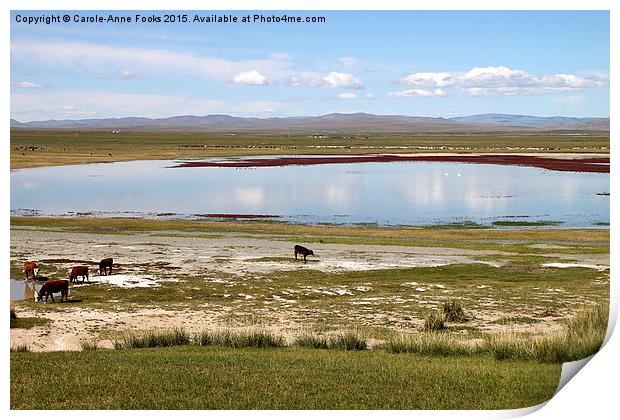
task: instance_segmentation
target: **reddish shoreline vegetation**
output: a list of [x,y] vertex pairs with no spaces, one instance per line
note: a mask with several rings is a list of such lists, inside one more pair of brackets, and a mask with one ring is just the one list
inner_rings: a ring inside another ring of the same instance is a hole
[[404,162],[408,161],[431,162],[447,162],[527,166],[559,171],[609,173],[610,169],[608,157],[602,158],[586,158],[564,159],[545,157],[521,155],[466,155],[444,156],[410,156],[382,154],[380,155],[312,157],[298,156],[293,156],[269,158],[245,158],[222,161],[188,161],[178,164],[173,168],[200,167],[232,167],[236,168],[251,167],[262,167],[318,165],[323,164],[350,163]]

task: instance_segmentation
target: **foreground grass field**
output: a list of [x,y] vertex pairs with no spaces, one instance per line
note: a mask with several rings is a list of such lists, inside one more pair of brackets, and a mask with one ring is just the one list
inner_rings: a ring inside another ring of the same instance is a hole
[[[93,283],[71,286],[70,302],[44,305],[25,300],[11,302],[16,315],[11,332],[11,409],[498,409],[527,407],[547,401],[556,389],[563,361],[579,359],[598,350],[606,329],[609,288],[609,231],[605,229],[472,229],[450,226],[385,228],[369,226],[296,225],[276,222],[12,217],[11,278],[22,278],[21,263],[32,258],[39,261],[42,274],[63,279],[72,264],[95,264],[103,250],[114,253],[117,274],[158,279],[157,287],[120,288],[95,277]],[[430,266],[334,271],[317,269],[319,262],[341,252],[347,262],[363,260],[386,249],[393,249],[395,260],[418,253],[426,260],[440,254],[475,255],[475,262]],[[300,240],[325,249],[306,264],[293,261],[290,245]],[[81,351],[39,351],[42,340],[66,342],[79,336]],[[454,313],[429,332],[423,332],[430,314],[443,309]],[[257,327],[276,337],[246,335]],[[276,347],[258,349],[257,341]],[[338,339],[348,331],[348,344]],[[547,266],[561,261],[569,267]],[[153,345],[172,347],[140,348]]]
[[11,169],[45,166],[151,159],[169,159],[226,156],[289,154],[326,154],[389,153],[451,152],[470,153],[492,152],[529,153],[534,152],[609,153],[609,135],[600,134],[586,135],[423,135],[382,134],[338,135],[315,138],[310,135],[296,134],[292,135],[272,134],[172,132],[135,132],[129,131],[113,134],[108,130],[89,131],[12,129],[11,134]]
[[104,350],[39,354],[19,352],[11,352],[11,409],[496,409],[519,408],[539,404],[551,398],[559,381],[560,365],[517,361],[496,361],[488,356],[467,356],[453,358],[425,357],[408,354],[389,354],[382,351],[350,352],[329,350],[283,349],[233,349],[214,347],[182,346],[178,347],[124,350]]

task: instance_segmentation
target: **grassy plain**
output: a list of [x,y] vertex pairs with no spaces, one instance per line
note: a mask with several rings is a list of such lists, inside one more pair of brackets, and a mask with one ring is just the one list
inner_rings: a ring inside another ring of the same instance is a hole
[[383,351],[346,351],[291,348],[261,349],[234,349],[218,347],[181,346],[162,348],[47,353],[45,357],[31,352],[11,352],[11,409],[488,409],[519,408],[538,404],[550,399],[558,385],[561,365],[519,361],[496,361],[490,356],[465,356],[452,358],[428,357],[411,354],[390,354]]
[[284,135],[280,134],[167,132],[147,132],[125,131],[114,135],[108,130],[89,131],[12,129],[11,134],[11,169],[45,166],[137,160],[193,158],[224,156],[316,154],[403,153],[498,153],[502,152],[519,153],[609,153],[609,135],[602,134],[584,135],[471,135],[381,134],[329,135],[324,138],[315,138],[309,134]]

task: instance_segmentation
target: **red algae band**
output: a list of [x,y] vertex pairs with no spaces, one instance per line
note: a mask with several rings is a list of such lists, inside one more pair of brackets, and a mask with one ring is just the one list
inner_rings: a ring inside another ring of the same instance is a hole
[[360,156],[351,156],[308,157],[296,156],[269,158],[246,158],[235,160],[215,162],[184,162],[173,167],[230,167],[235,168],[256,167],[300,166],[325,164],[354,163],[399,162],[415,161],[422,162],[447,162],[527,166],[559,171],[582,172],[610,173],[609,158],[586,158],[562,159],[547,157],[520,155],[464,155],[442,156],[366,155]]

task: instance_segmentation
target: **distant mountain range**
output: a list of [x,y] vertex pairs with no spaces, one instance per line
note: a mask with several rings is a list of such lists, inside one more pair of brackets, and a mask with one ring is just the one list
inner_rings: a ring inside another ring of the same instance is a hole
[[393,115],[378,115],[362,113],[345,114],[333,113],[327,115],[312,117],[256,118],[233,117],[229,115],[181,116],[155,119],[139,117],[70,120],[54,120],[21,122],[11,119],[11,128],[38,129],[87,129],[163,131],[169,130],[180,131],[233,132],[248,132],[334,133],[341,132],[366,133],[380,132],[391,133],[460,133],[543,132],[610,131],[610,118],[578,118],[557,116],[551,117],[542,117],[506,114],[485,114],[448,118],[439,118]]

